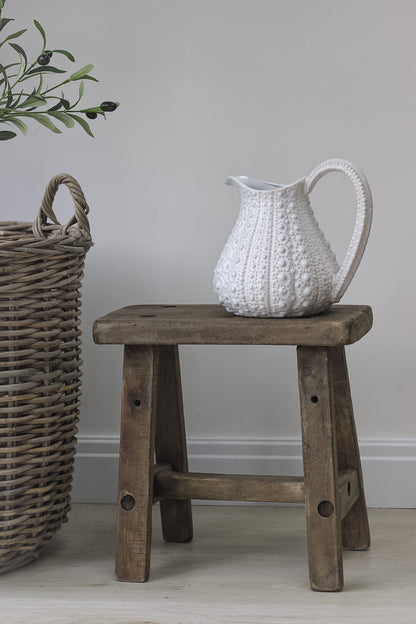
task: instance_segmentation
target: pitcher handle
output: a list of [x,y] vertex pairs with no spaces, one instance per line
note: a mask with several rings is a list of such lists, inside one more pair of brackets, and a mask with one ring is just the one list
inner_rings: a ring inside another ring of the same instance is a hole
[[352,163],[342,159],[330,159],[317,166],[306,179],[305,188],[307,195],[311,192],[318,181],[326,174],[332,172],[341,172],[347,175],[353,184],[356,196],[357,208],[354,228],[351,240],[344,260],[334,278],[332,302],[337,303],[346,291],[360,263],[367,243],[372,221],[372,197],[368,182],[363,172]]

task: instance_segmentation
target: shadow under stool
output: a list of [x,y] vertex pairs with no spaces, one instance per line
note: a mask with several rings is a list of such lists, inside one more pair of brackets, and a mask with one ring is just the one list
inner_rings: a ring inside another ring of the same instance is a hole
[[[323,315],[301,318],[251,318],[234,316],[218,305],[136,305],[120,309],[98,319],[94,324],[94,339],[97,344],[124,344],[124,355],[118,493],[118,543],[116,559],[116,575],[119,580],[142,582],[148,579],[150,567],[152,503],[160,501],[163,536],[167,542],[189,542],[192,538],[191,499],[257,501],[305,504],[310,582],[312,589],[320,591],[337,591],[343,588],[342,550],[366,550],[370,544],[370,539],[359,452],[355,427],[344,347],[361,339],[372,327],[372,311],[368,305],[336,305]],[[304,477],[237,475],[192,473],[188,470],[178,345],[292,345],[297,347],[297,357],[301,415]]]

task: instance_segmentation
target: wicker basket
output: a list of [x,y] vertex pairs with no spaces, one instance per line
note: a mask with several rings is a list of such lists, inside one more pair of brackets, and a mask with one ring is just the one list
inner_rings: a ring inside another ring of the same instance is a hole
[[[12,570],[38,557],[46,544],[66,519],[69,508],[76,435],[80,401],[80,291],[85,255],[92,244],[87,216],[89,209],[78,182],[66,173],[54,177],[47,187],[39,214],[34,223],[14,222],[0,222],[0,572]],[[61,183],[68,187],[75,204],[75,215],[66,226],[60,225],[52,208],[54,197]]]

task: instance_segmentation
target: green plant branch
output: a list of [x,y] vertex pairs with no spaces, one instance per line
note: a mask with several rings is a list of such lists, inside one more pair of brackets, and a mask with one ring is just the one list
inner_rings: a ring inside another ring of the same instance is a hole
[[[25,134],[28,130],[27,125],[21,118],[31,118],[55,133],[62,132],[55,123],[57,121],[69,128],[79,124],[88,135],[93,136],[89,123],[81,115],[93,120],[99,115],[105,117],[105,113],[115,110],[118,106],[117,102],[107,101],[98,106],[76,109],[84,94],[84,80],[99,82],[90,74],[94,65],[89,64],[74,72],[67,77],[51,87],[43,88],[44,77],[68,73],[63,69],[49,64],[53,55],[64,56],[72,62],[76,62],[72,52],[62,49],[47,50],[47,43],[45,31],[38,21],[34,19],[34,24],[42,39],[42,45],[41,52],[34,61],[29,63],[27,54],[22,46],[14,41],[23,35],[27,29],[22,29],[12,33],[4,38],[0,43],[0,48],[7,43],[19,57],[19,62],[14,62],[7,65],[0,64],[0,124],[12,124]],[[61,96],[56,95],[58,89],[79,80],[78,97],[72,104],[61,90]],[[9,18],[3,18],[1,13],[7,0],[0,0],[0,32],[15,20]],[[22,88],[21,84],[39,77],[39,82],[29,91]],[[0,131],[0,140],[8,140],[17,136],[13,131]]]

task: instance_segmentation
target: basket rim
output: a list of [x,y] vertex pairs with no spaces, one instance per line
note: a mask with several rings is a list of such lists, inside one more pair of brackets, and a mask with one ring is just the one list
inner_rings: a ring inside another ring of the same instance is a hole
[[64,250],[81,253],[85,253],[88,249],[94,245],[90,235],[86,235],[82,230],[75,226],[71,226],[63,233],[63,226],[51,224],[44,227],[45,237],[41,238],[35,236],[32,230],[33,223],[21,221],[7,221],[5,222],[0,222],[0,255],[21,255],[26,253],[32,255],[36,253],[40,255],[50,252],[51,249],[58,248]]

